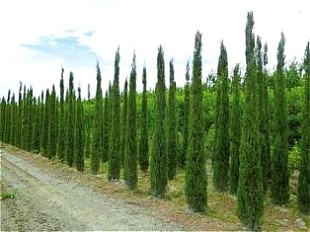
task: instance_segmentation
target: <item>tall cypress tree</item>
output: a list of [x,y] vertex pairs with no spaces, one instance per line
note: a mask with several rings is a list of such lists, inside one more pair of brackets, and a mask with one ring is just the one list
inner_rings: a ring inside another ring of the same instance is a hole
[[268,75],[266,65],[267,67],[268,61],[268,48],[267,43],[265,43],[263,53],[263,62],[264,68],[262,78],[262,97],[261,102],[262,100],[263,104],[261,111],[263,112],[261,118],[260,117],[261,122],[261,126],[260,126],[262,134],[262,141],[263,145],[262,150],[262,162],[263,182],[263,186],[265,194],[267,192],[270,179],[271,175],[271,166],[270,162],[271,158],[271,154],[270,133],[270,112],[269,105],[268,82]]
[[268,87],[266,84],[266,75],[263,68],[265,62],[268,62],[267,55],[267,51],[263,53],[261,38],[257,36],[256,58],[257,74],[257,96],[260,101],[257,102],[258,106],[259,134],[259,146],[258,150],[260,151],[261,155],[261,163],[262,167],[263,183],[264,193],[266,193],[268,187],[270,168],[270,154],[269,131],[269,124],[268,103],[269,105],[268,98]]
[[1,131],[0,129],[0,141],[6,142],[5,141],[5,136],[4,131],[5,133],[5,128],[6,112],[6,102],[5,97],[2,97],[1,103],[1,107],[0,124]]
[[222,40],[221,44],[217,75],[218,75],[218,82],[217,86],[219,94],[216,96],[220,98],[216,100],[219,105],[217,115],[218,119],[216,121],[218,125],[216,125],[217,132],[215,134],[215,149],[213,163],[213,182],[214,186],[217,191],[228,191],[229,171],[229,155],[230,151],[229,138],[229,89],[228,72],[228,68],[227,51]]
[[166,97],[165,76],[165,72],[164,53],[161,45],[158,50],[157,63],[157,81],[155,91],[155,125],[153,139],[153,143],[151,149],[150,172],[150,191],[152,195],[158,198],[163,198],[165,195],[168,178],[167,174],[168,170],[167,169],[166,132],[165,128],[166,124]]
[[95,107],[94,124],[93,129],[94,127],[92,144],[93,146],[91,156],[91,170],[93,174],[97,174],[99,170],[100,166],[100,161],[103,155],[102,156],[103,150],[103,100],[102,95],[101,80],[101,73],[99,65],[99,63],[97,63],[97,86],[96,90]]
[[127,123],[127,119],[128,103],[127,105],[128,99],[128,84],[127,77],[124,84],[123,100],[123,104],[122,121],[122,132],[121,155],[121,162],[123,167],[124,167],[125,155],[127,140],[127,129],[128,125]]
[[189,146],[186,163],[185,189],[186,199],[189,208],[196,212],[205,212],[207,205],[207,186],[206,163],[206,159],[204,151],[204,123],[203,102],[202,77],[202,58],[201,54],[202,44],[202,34],[198,31],[195,36],[195,44],[193,66],[193,71],[191,91],[190,123],[190,129]]
[[104,121],[104,125],[103,144],[103,162],[104,162],[108,161],[109,153],[109,140],[111,120],[110,119],[111,112],[111,108],[109,92],[108,89],[105,94],[104,105],[104,116],[103,114]]
[[15,143],[17,147],[21,147],[21,137],[22,121],[22,83],[20,82],[19,94],[18,101],[18,110],[17,125],[16,125],[18,129],[17,130],[15,138]]
[[260,220],[263,214],[263,191],[262,176],[260,151],[258,151],[259,135],[257,106],[256,81],[256,73],[254,52],[255,44],[255,38],[253,32],[254,21],[253,16],[253,12],[249,12],[247,16],[247,21],[245,33],[246,37],[246,62],[245,95],[245,99],[243,117],[243,124],[242,139],[240,147],[240,156],[239,179],[237,194],[237,207],[238,215],[243,225],[250,230],[258,230],[260,225]]
[[48,101],[49,103],[50,94],[49,89],[47,89],[45,95],[45,102],[43,106],[43,118],[42,122],[41,143],[41,149],[42,147],[43,156],[47,156],[48,146],[47,148],[48,140],[48,130],[49,114],[49,110],[48,105],[49,107]]
[[27,151],[31,151],[31,147],[32,143],[31,138],[32,140],[31,132],[32,134],[33,116],[32,108],[33,98],[33,90],[31,86],[27,91],[26,102],[26,114],[27,120],[26,127],[25,144],[25,148]]
[[74,162],[74,135],[75,117],[74,119],[75,111],[75,102],[74,83],[74,79],[73,74],[74,73],[70,72],[69,80],[69,84],[67,112],[67,120],[66,147],[66,151],[65,155],[66,161],[69,166],[73,166]]
[[[85,125],[86,134],[85,149],[85,158],[90,158],[91,154],[91,138],[92,126],[90,122],[92,120],[85,120],[85,122],[89,122]],[[88,84],[87,102],[87,110],[88,114],[90,111],[90,107],[89,107],[91,103],[90,100],[90,84]],[[103,143],[103,139],[102,137],[102,141]]]
[[57,153],[59,160],[64,161],[65,151],[65,140],[66,142],[65,135],[65,128],[66,130],[65,124],[66,126],[65,118],[65,114],[64,95],[64,80],[63,73],[64,75],[64,70],[63,67],[61,71],[60,88],[60,102],[59,107],[60,109],[59,114],[58,133],[58,142]]
[[237,192],[239,177],[239,167],[240,163],[239,159],[239,155],[241,139],[241,117],[240,94],[240,80],[241,82],[239,64],[234,67],[233,73],[232,84],[232,108],[230,120],[230,140],[231,138],[230,147],[230,152],[231,158],[229,176],[229,184],[230,190],[229,188],[231,194],[236,194]]
[[189,75],[190,69],[189,62],[188,60],[186,67],[186,72],[185,76],[186,82],[184,89],[184,119],[183,138],[183,148],[181,154],[180,152],[179,165],[180,167],[184,167],[186,163],[186,155],[188,150],[189,142],[189,126],[190,106],[190,84],[189,86],[190,74]]
[[75,127],[74,151],[75,159],[74,157],[76,167],[78,171],[84,171],[84,157],[85,137],[84,114],[83,109],[83,105],[81,99],[81,89],[79,86],[78,91],[78,97],[76,105],[75,123]]
[[139,164],[142,171],[147,171],[149,166],[149,156],[148,131],[148,108],[147,87],[147,78],[146,67],[144,67],[143,70],[142,80],[143,86],[142,98],[141,109],[141,130],[140,134],[139,153]]
[[18,115],[17,114],[17,105],[15,99],[15,93],[13,93],[13,95],[11,99],[11,117],[10,122],[11,120],[10,128],[11,132],[10,134],[9,143],[15,145],[15,139],[14,141],[15,135],[17,130],[16,125]]
[[173,60],[171,60],[169,65],[170,69],[170,77],[169,98],[169,102],[167,111],[167,115],[168,141],[167,146],[168,144],[168,154],[167,152],[168,158],[168,177],[170,180],[174,178],[176,174],[177,160],[178,155],[177,152],[178,151],[177,146],[177,128],[176,107],[176,83],[174,77],[174,71]]
[[49,99],[48,106],[49,121],[48,124],[48,145],[47,143],[48,149],[48,153],[47,154],[49,159],[51,159],[55,157],[56,156],[57,146],[57,133],[56,114],[56,94],[55,87],[53,84],[52,89],[52,91]]
[[134,53],[133,59],[132,68],[130,76],[129,93],[128,103],[127,126],[127,138],[125,158],[125,181],[130,190],[136,189],[138,179],[137,174],[137,155],[136,122],[136,79],[136,56]]
[[38,99],[34,105],[35,106],[34,113],[34,122],[32,136],[32,151],[36,153],[38,153],[40,149],[40,143],[41,121],[42,120],[41,115],[41,100],[39,96]]
[[11,115],[10,108],[11,95],[11,91],[9,88],[6,102],[5,111],[5,118],[4,135],[4,142],[8,143],[9,142],[10,132],[10,113]]
[[298,207],[300,211],[306,214],[310,215],[310,203],[309,205],[310,199],[310,56],[309,41],[306,48],[304,60],[305,80],[305,96],[303,114],[302,134],[301,153],[301,160],[299,169],[300,171],[298,182]]
[[120,54],[119,47],[116,52],[115,60],[114,65],[114,79],[112,89],[113,96],[112,99],[112,115],[111,120],[112,118],[111,133],[110,156],[108,172],[108,178],[110,181],[113,180],[119,180],[120,176],[121,163],[120,138],[120,104],[119,81],[119,72]]
[[278,46],[277,59],[276,85],[275,92],[275,134],[274,149],[271,161],[272,168],[271,183],[271,197],[273,203],[281,205],[287,203],[289,199],[289,181],[288,158],[288,130],[286,106],[285,85],[284,67],[285,63],[284,46],[285,48],[285,38],[283,33],[281,33],[281,39]]

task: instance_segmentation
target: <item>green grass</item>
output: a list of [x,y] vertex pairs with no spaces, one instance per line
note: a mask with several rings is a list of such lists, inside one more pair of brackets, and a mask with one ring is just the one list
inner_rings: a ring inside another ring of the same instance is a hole
[[12,190],[14,191],[6,192],[1,192],[0,194],[0,198],[1,200],[10,199],[14,199],[16,198],[17,190]]

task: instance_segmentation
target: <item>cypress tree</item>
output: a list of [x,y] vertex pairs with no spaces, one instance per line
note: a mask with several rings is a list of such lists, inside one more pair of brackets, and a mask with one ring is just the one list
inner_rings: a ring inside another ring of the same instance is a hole
[[121,163],[120,136],[120,104],[119,81],[119,70],[120,54],[119,47],[116,52],[115,60],[114,65],[115,71],[114,75],[114,79],[112,89],[113,96],[112,99],[112,116],[111,133],[110,156],[108,172],[108,178],[110,181],[115,180],[119,180],[120,176]]
[[233,72],[232,85],[232,109],[230,121],[230,140],[231,138],[230,147],[230,152],[231,158],[229,176],[229,184],[230,190],[229,188],[231,194],[236,194],[237,192],[239,176],[239,167],[240,163],[239,158],[239,154],[241,139],[241,117],[240,94],[240,74],[239,63],[234,68]]
[[[84,121],[89,123],[85,124],[86,135],[85,150],[85,158],[90,158],[91,154],[91,132],[92,130],[90,120],[86,120]],[[90,99],[90,84],[88,84],[88,88],[87,101],[87,110],[88,114],[90,112],[90,108],[89,105],[91,104]],[[103,138],[102,141],[103,143]]]
[[246,62],[245,95],[245,99],[243,117],[243,124],[242,139],[240,147],[240,156],[239,179],[237,194],[237,207],[238,215],[243,225],[250,230],[258,230],[260,225],[260,220],[263,214],[263,191],[262,176],[260,151],[258,151],[259,134],[257,109],[256,78],[255,58],[254,56],[255,38],[253,32],[254,21],[253,16],[253,12],[249,12],[247,16],[247,21],[245,33],[246,37]]
[[186,67],[186,72],[185,76],[186,82],[184,89],[184,119],[183,138],[183,149],[180,156],[179,161],[179,165],[180,167],[184,167],[186,163],[186,155],[188,150],[189,138],[189,126],[190,106],[190,87],[189,83],[190,77],[189,71],[190,71],[189,61],[188,60]]
[[105,95],[104,104],[104,116],[103,114],[104,121],[104,125],[103,144],[103,162],[104,162],[108,161],[109,153],[109,144],[110,126],[111,122],[110,117],[111,112],[110,103],[109,91],[106,91]]
[[84,171],[84,156],[85,136],[84,117],[83,107],[81,99],[81,89],[79,86],[78,91],[78,97],[76,105],[75,123],[75,127],[74,151],[75,159],[74,157],[76,167],[78,171]]
[[15,140],[14,140],[17,128],[16,127],[16,123],[18,115],[17,114],[17,105],[15,99],[15,93],[13,93],[13,95],[11,99],[11,115],[10,123],[11,121],[10,128],[10,132],[11,130],[9,141],[9,143],[15,145]]
[[45,95],[45,102],[43,108],[43,113],[42,128],[41,137],[41,145],[43,156],[45,156],[47,155],[47,151],[48,147],[47,148],[48,138],[48,131],[49,113],[48,104],[50,96],[49,88],[48,90],[47,88]]
[[1,104],[1,108],[0,123],[0,129],[1,127],[0,134],[0,141],[3,141],[4,143],[5,138],[4,134],[5,128],[5,121],[6,117],[5,119],[6,111],[6,101],[4,97],[2,97]]
[[10,111],[11,105],[10,107],[11,95],[11,90],[8,90],[8,94],[6,102],[5,113],[5,119],[4,136],[4,142],[8,143],[9,142],[10,134],[11,130],[10,132],[10,123],[11,125],[10,118],[11,113]]
[[269,179],[270,161],[269,135],[268,116],[268,95],[265,94],[268,90],[268,86],[266,84],[266,74],[264,73],[263,66],[265,62],[268,62],[267,55],[267,51],[265,52],[262,51],[262,45],[261,38],[257,35],[257,40],[256,55],[255,53],[257,72],[257,97],[259,100],[257,101],[258,109],[259,133],[259,139],[258,150],[261,155],[261,161],[262,169],[263,183],[264,193],[266,193],[268,186]]
[[174,79],[174,71],[173,60],[171,60],[169,64],[170,70],[170,79],[169,96],[169,100],[167,112],[167,122],[168,134],[167,132],[168,140],[167,144],[168,146],[167,152],[168,158],[168,177],[170,180],[174,178],[176,174],[177,160],[178,155],[177,152],[177,128],[176,107],[176,83]]
[[262,98],[261,100],[263,103],[261,110],[261,119],[260,117],[261,123],[260,127],[261,129],[263,146],[262,147],[262,163],[263,183],[264,193],[268,192],[267,191],[271,175],[271,167],[270,163],[271,157],[270,132],[270,114],[269,105],[268,82],[268,76],[266,66],[268,63],[268,47],[266,42],[264,46],[263,57],[263,62],[264,68],[262,78]]
[[153,142],[151,150],[150,171],[150,192],[154,197],[161,198],[165,197],[167,182],[168,178],[167,174],[168,170],[167,169],[166,132],[165,128],[166,124],[166,97],[165,90],[166,92],[165,81],[165,72],[164,53],[161,45],[158,50],[157,63],[157,81],[155,91],[155,122],[154,129]]
[[74,104],[75,104],[74,84],[74,79],[72,71],[71,73],[70,71],[69,82],[68,100],[67,107],[67,122],[66,145],[65,156],[67,164],[72,167],[74,163],[74,131],[75,121],[74,117],[75,113],[75,108]]
[[103,148],[103,100],[102,95],[101,80],[101,73],[100,68],[98,62],[97,64],[97,86],[96,90],[95,107],[94,124],[93,129],[94,127],[92,144],[93,146],[91,156],[91,170],[93,174],[97,174],[100,168],[100,161],[103,155],[102,156]]
[[17,129],[15,139],[15,143],[17,147],[21,147],[21,137],[22,121],[22,83],[20,82],[19,94],[18,99],[18,110],[17,125],[16,124]]
[[56,94],[55,87],[54,84],[52,87],[52,91],[49,100],[48,105],[48,112],[49,116],[48,129],[48,154],[47,154],[49,159],[51,159],[55,157],[56,156],[57,146],[57,135],[56,112]]
[[215,150],[213,162],[213,182],[214,186],[217,191],[228,191],[229,171],[229,151],[230,147],[229,142],[229,90],[228,71],[228,67],[227,52],[222,40],[221,44],[217,75],[218,75],[218,82],[217,86],[219,94],[216,96],[218,97],[217,102],[219,105],[217,115],[218,116],[216,128],[217,130],[215,140]]
[[144,67],[143,70],[142,80],[143,86],[141,109],[141,130],[140,134],[139,153],[139,164],[142,171],[147,171],[149,166],[149,156],[148,131],[148,108],[147,87],[147,78],[146,67]]
[[39,96],[38,99],[34,105],[35,106],[34,113],[34,122],[32,136],[32,151],[36,153],[38,153],[40,149],[40,141],[41,123],[41,119],[42,121],[41,114],[41,100]]
[[23,86],[22,109],[22,117],[21,134],[21,147],[22,149],[26,149],[27,131],[27,125],[28,121],[27,112],[27,90],[25,85]]
[[303,114],[302,134],[301,153],[301,160],[299,169],[300,171],[298,182],[298,209],[302,212],[309,215],[310,213],[310,203],[309,205],[310,199],[310,56],[309,41],[306,48],[304,60],[305,80],[305,94]]
[[66,127],[65,117],[65,113],[64,94],[64,80],[63,73],[64,75],[64,71],[63,67],[61,71],[60,88],[60,100],[59,109],[60,107],[59,115],[58,134],[58,148],[57,153],[59,160],[64,161],[65,151],[65,142],[66,140],[65,135],[66,135],[65,131]]
[[31,138],[32,140],[31,132],[32,134],[33,118],[33,111],[32,107],[33,99],[33,90],[31,86],[27,91],[26,104],[26,115],[27,119],[26,128],[26,134],[25,139],[26,143],[25,144],[25,148],[27,151],[31,151],[31,147],[32,143]]
[[126,150],[127,132],[128,123],[127,125],[127,120],[128,102],[127,104],[128,98],[128,84],[127,77],[124,84],[123,101],[122,124],[122,139],[121,150],[122,148],[121,155],[121,161],[123,168],[124,166],[125,154]]
[[137,155],[136,122],[136,79],[136,56],[134,53],[133,59],[132,68],[130,76],[129,91],[128,105],[127,124],[127,138],[125,158],[125,166],[124,164],[125,170],[125,181],[130,190],[136,189],[138,180],[137,173]]
[[274,149],[271,161],[272,168],[271,183],[271,197],[273,203],[281,205],[287,203],[289,199],[289,181],[288,158],[288,124],[286,108],[285,83],[284,69],[285,61],[284,49],[285,43],[285,38],[283,33],[281,33],[281,39],[278,46],[277,61],[276,83],[275,94],[275,132]]
[[202,34],[198,31],[195,36],[195,45],[193,65],[193,73],[191,91],[190,123],[190,128],[189,145],[186,163],[185,190],[186,200],[190,209],[196,212],[205,212],[207,205],[207,186],[206,163],[206,159],[204,151],[204,123],[203,102],[202,77],[202,58],[201,54],[202,44]]

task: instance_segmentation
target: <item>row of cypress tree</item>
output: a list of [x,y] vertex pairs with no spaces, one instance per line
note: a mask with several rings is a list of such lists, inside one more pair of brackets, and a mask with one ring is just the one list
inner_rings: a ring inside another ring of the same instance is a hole
[[[188,61],[186,68],[184,94],[183,145],[178,144],[176,101],[176,84],[174,78],[173,59],[169,64],[169,76],[170,82],[168,100],[166,100],[165,65],[163,48],[159,46],[157,60],[157,81],[155,91],[153,132],[149,139],[150,127],[148,117],[149,108],[148,101],[146,67],[143,68],[142,82],[143,86],[140,123],[137,119],[137,107],[136,86],[137,74],[135,53],[133,59],[129,82],[125,81],[121,110],[121,100],[119,80],[120,49],[116,50],[114,79],[103,99],[100,67],[97,63],[97,83],[93,122],[85,122],[84,104],[81,98],[81,89],[78,87],[78,97],[76,97],[72,72],[69,78],[69,88],[64,95],[64,70],[62,69],[60,83],[60,98],[57,97],[55,87],[35,99],[32,88],[20,87],[18,103],[9,91],[7,100],[3,98],[1,104],[1,141],[13,144],[26,150],[40,152],[50,159],[57,158],[71,166],[75,165],[80,172],[84,170],[85,157],[90,158],[91,170],[93,174],[100,173],[101,162],[108,162],[108,180],[118,181],[123,167],[125,182],[130,189],[137,189],[137,171],[138,163],[142,171],[147,171],[150,167],[150,193],[157,198],[165,197],[168,181],[176,177],[176,166],[185,167],[185,192],[188,205],[193,211],[202,212],[207,209],[207,188],[206,159],[204,142],[205,126],[205,118],[203,106],[202,65],[202,34],[198,31],[195,36],[192,77],[190,82],[190,66]],[[212,157],[213,183],[216,191],[228,191],[237,195],[238,215],[243,224],[248,228],[254,230],[259,229],[265,197],[270,183],[271,197],[275,204],[286,204],[289,198],[289,190],[287,120],[285,100],[284,55],[285,39],[283,33],[278,47],[275,96],[274,137],[273,149],[271,153],[270,130],[271,116],[269,110],[268,83],[266,66],[268,62],[266,43],[263,49],[260,36],[255,39],[253,31],[254,22],[253,13],[249,12],[247,18],[246,33],[246,68],[244,93],[245,97],[242,108],[240,68],[238,64],[234,67],[231,88],[228,73],[228,63],[227,52],[222,40],[220,47],[220,53],[217,71],[216,91],[215,144]],[[310,184],[309,151],[310,142],[309,101],[310,60],[308,42],[304,60],[305,80],[305,93],[304,120],[302,127],[302,158],[299,177],[298,194],[299,209],[305,213],[309,213],[309,188]],[[229,102],[229,90],[233,99]],[[140,129],[140,138],[138,134],[138,125]],[[88,104],[90,99],[88,92]]]

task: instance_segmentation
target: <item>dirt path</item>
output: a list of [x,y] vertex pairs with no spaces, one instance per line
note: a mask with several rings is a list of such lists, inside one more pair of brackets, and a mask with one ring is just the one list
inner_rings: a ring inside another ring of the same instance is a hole
[[1,231],[14,230],[24,231],[28,230],[32,231],[36,230],[74,230],[76,231],[95,230],[184,230],[184,228],[173,223],[162,222],[145,209],[138,206],[132,205],[106,195],[93,191],[82,178],[78,181],[72,181],[59,173],[45,169],[16,154],[5,152],[1,157],[1,192],[10,191],[16,191],[16,198],[1,200]]

